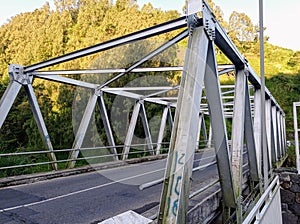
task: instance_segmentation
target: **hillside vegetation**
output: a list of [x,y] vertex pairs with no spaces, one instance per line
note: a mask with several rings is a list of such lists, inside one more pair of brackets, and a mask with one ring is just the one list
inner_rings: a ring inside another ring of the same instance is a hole
[[[118,0],[113,2],[109,0],[55,0],[55,9],[51,9],[48,3],[32,12],[23,13],[13,17],[6,23],[0,27],[0,96],[2,96],[9,82],[8,71],[8,64],[18,64],[26,66],[127,34],[157,24],[180,17],[180,12],[174,11],[165,11],[154,8],[150,3],[139,7],[134,0]],[[265,48],[266,84],[273,95],[286,113],[287,122],[288,138],[292,139],[292,101],[300,101],[300,53],[269,44],[266,37]],[[75,88],[73,87],[39,81],[34,83],[35,92],[39,102],[52,142],[56,149],[64,149],[71,148],[74,137],[72,122],[72,106]],[[44,147],[34,120],[31,111],[26,95],[22,89],[9,115],[0,132],[0,153],[5,153],[27,150],[42,150]],[[259,46],[257,28],[246,14],[233,12],[228,21],[224,21],[221,9],[211,1],[209,1],[218,19],[239,49],[258,73],[259,69]],[[112,52],[104,57],[106,61],[98,61],[94,57],[89,57],[62,64],[51,69],[80,69],[103,66],[105,62],[107,67],[127,66],[138,59],[135,53],[138,47],[139,52],[149,52],[154,46],[144,41],[141,45],[125,48],[123,55],[117,55]],[[160,60],[148,62],[153,66],[166,65],[175,65],[179,63],[176,55],[177,49],[172,49],[163,55],[164,61]],[[19,158],[19,163],[43,161],[47,159],[40,156]],[[16,159],[6,160],[0,159],[0,167],[16,163]],[[170,38],[174,33],[163,35],[154,40],[162,42]],[[219,52],[217,57],[219,63],[227,63],[228,59]],[[178,82],[178,76],[172,74],[167,78],[173,82]],[[124,85],[133,79],[122,79],[116,84]],[[183,41],[179,44],[183,47],[187,44]],[[66,158],[66,154],[61,154],[59,158]],[[105,101],[110,102],[113,100],[108,97]],[[25,168],[24,173],[29,172]]]

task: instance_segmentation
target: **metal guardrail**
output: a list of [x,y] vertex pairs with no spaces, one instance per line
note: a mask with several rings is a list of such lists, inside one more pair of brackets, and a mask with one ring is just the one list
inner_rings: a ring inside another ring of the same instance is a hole
[[[145,189],[161,183],[163,182],[165,178],[161,178],[147,183],[145,183],[139,186],[140,191]],[[195,172],[193,171],[198,171],[209,167],[216,164],[216,161],[203,165],[193,168],[193,170],[191,171]],[[204,191],[206,189],[199,191],[199,193],[197,193],[193,196],[191,197],[195,197],[194,196]],[[218,178],[217,183],[219,180]],[[207,185],[210,186],[210,185],[211,184]]]
[[[72,161],[88,160],[92,159],[103,158],[118,156],[122,157],[125,153],[119,153],[115,154],[99,155],[91,156],[79,157],[75,159],[62,159],[54,161],[41,162],[22,164],[0,167],[0,170],[13,169],[28,167],[43,165],[47,165],[55,163],[64,163]],[[58,153],[64,152],[79,151],[100,150],[114,148],[123,148],[126,146],[124,145],[119,145],[115,146],[107,146],[90,148],[72,149],[53,150],[51,152]],[[6,153],[0,154],[0,159],[1,157],[22,156],[29,156],[41,154],[45,154],[49,153],[51,151],[35,151],[31,152],[27,151],[28,152]],[[127,154],[129,155],[133,155],[143,153],[156,152],[156,148],[151,150],[142,150],[132,151]],[[134,144],[129,147],[135,148],[133,147],[141,147],[148,146],[148,144]],[[152,143],[153,146],[157,146],[158,144],[163,145],[167,145],[170,143],[164,142],[162,143]],[[167,153],[168,149],[169,148],[165,147],[161,147],[160,150],[161,152],[166,151]]]
[[[79,157],[75,159],[58,159],[55,161],[50,161],[31,163],[23,164],[19,164],[7,166],[4,166],[0,167],[0,170],[15,169],[35,166],[48,165],[55,163],[65,163],[73,161],[78,161],[95,159],[104,158],[115,157],[113,156],[123,157],[124,153],[122,151],[122,153],[102,155]],[[65,149],[49,151],[34,151],[30,152],[30,151],[23,152],[5,153],[0,154],[0,158],[15,156],[13,157],[24,156],[30,156],[50,153],[59,153],[66,152],[79,151],[83,152],[91,150],[102,150],[116,148],[123,148],[127,145],[117,145],[115,146],[110,146],[94,147],[75,149]],[[161,143],[152,143],[152,146],[160,146],[160,152],[163,153],[167,153],[168,151],[169,142],[163,142]],[[136,151],[132,151],[128,152],[128,155],[135,155],[145,153],[153,153],[157,152],[156,149],[144,150],[140,150],[136,149]],[[145,147],[149,145],[147,144],[133,144],[128,147],[134,148],[139,147]],[[206,141],[201,141],[199,145],[200,147],[204,147],[206,145]]]
[[[277,177],[276,175],[275,177],[268,187],[257,202],[246,218],[244,219],[243,224],[259,223],[263,223],[261,221],[262,219],[265,215],[268,209],[272,203],[275,195],[277,194],[280,188],[279,179],[278,175]],[[279,219],[277,223],[281,223],[281,221]]]

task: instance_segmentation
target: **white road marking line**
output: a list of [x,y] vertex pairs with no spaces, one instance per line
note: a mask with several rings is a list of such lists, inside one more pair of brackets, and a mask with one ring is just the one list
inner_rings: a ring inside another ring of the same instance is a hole
[[[41,204],[59,199],[74,195],[82,193],[96,189],[103,187],[104,187],[118,183],[128,180],[132,179],[145,175],[154,173],[165,170],[165,168],[162,168],[157,170],[151,171],[133,176],[124,178],[119,180],[119,181],[110,182],[105,184],[100,185],[85,189],[78,191],[77,191],[62,195],[47,199],[35,202],[17,206],[1,209],[0,212],[1,213],[17,209],[22,208],[30,207],[36,205]],[[213,157],[214,156],[209,156],[211,157],[206,157],[200,159],[205,159]],[[196,159],[194,162],[197,161]]]
[[119,180],[119,181],[110,182],[105,184],[100,185],[85,189],[78,191],[77,191],[62,195],[47,199],[35,202],[17,206],[3,209],[0,210],[0,214],[1,213],[17,209],[22,208],[30,207],[36,205],[52,201],[70,196],[82,193],[96,189],[103,187],[104,187],[118,183],[128,180],[132,179],[149,174],[150,174],[165,170],[165,168],[164,168],[156,170],[147,172],[133,176],[124,178]]

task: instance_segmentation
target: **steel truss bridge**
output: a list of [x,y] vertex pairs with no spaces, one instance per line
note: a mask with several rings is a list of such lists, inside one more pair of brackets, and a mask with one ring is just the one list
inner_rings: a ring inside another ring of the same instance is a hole
[[[58,170],[58,163],[67,163],[67,168],[71,170],[79,159],[79,153],[83,148],[84,139],[97,103],[109,145],[104,147],[110,150],[109,156],[115,160],[126,160],[129,155],[137,152],[132,150],[134,134],[139,117],[140,118],[145,136],[144,151],[152,155],[159,155],[162,151],[165,130],[168,124],[171,134],[168,152],[168,156],[159,210],[157,217],[158,223],[185,223],[186,215],[189,199],[190,182],[195,151],[199,149],[200,137],[204,140],[205,147],[214,147],[222,196],[222,215],[224,224],[233,220],[237,223],[262,223],[267,219],[276,221],[268,223],[281,223],[280,217],[279,181],[273,170],[286,156],[285,114],[266,87],[263,92],[258,75],[230,39],[213,14],[206,2],[196,7],[190,7],[186,16],[151,27],[105,42],[35,64],[27,66],[13,64],[9,66],[10,83],[0,102],[0,128],[1,128],[21,88],[25,89],[37,125],[47,150],[43,151],[10,153],[0,154],[1,157],[47,153],[49,161],[37,164],[17,165],[0,168],[0,170],[45,164],[50,164],[53,170]],[[76,133],[72,149],[57,149],[52,145],[34,89],[34,82],[40,79],[88,89],[90,94],[79,126]],[[172,36],[169,40],[125,68],[86,69],[74,70],[52,70],[51,67],[70,61],[132,44],[136,42],[158,36],[167,33]],[[135,101],[127,128],[125,139],[122,145],[117,146],[105,99],[106,95],[121,96]],[[158,75],[164,72],[182,72],[180,85],[156,86],[129,86],[110,87],[122,78],[136,73]],[[149,67],[143,65],[182,41],[188,41],[183,66]],[[154,137],[149,125],[150,117],[147,116],[147,109],[149,105],[163,108],[156,142],[151,141]],[[96,83],[75,79],[70,75],[85,75],[92,74],[96,76],[111,74],[110,78],[101,83]],[[231,64],[217,64],[216,55],[216,48],[230,60]],[[234,85],[221,85],[220,77],[229,74],[234,75]],[[63,151],[70,154],[67,160],[57,160],[56,153]],[[248,181],[246,188],[242,183],[246,175]],[[249,167],[247,173],[242,172],[245,166]],[[265,110],[265,120],[260,117]],[[94,154],[92,158],[104,156]],[[210,128],[205,128],[208,120]],[[270,218],[269,207],[273,213]],[[248,157],[243,157],[244,150]],[[265,130],[266,135],[261,134]]]

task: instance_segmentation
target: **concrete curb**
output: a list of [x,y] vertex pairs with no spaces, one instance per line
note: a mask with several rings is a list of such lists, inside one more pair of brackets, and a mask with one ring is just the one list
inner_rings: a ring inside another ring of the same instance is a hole
[[130,159],[123,161],[119,161],[107,162],[91,166],[87,166],[69,169],[54,171],[42,173],[23,175],[11,177],[1,178],[0,181],[0,188],[11,186],[14,186],[23,184],[27,184],[50,179],[69,176],[74,175],[90,172],[93,172],[98,170],[102,170],[106,169],[119,167],[137,163],[157,160],[166,158],[168,154],[162,154],[164,155],[146,156],[148,157]]

